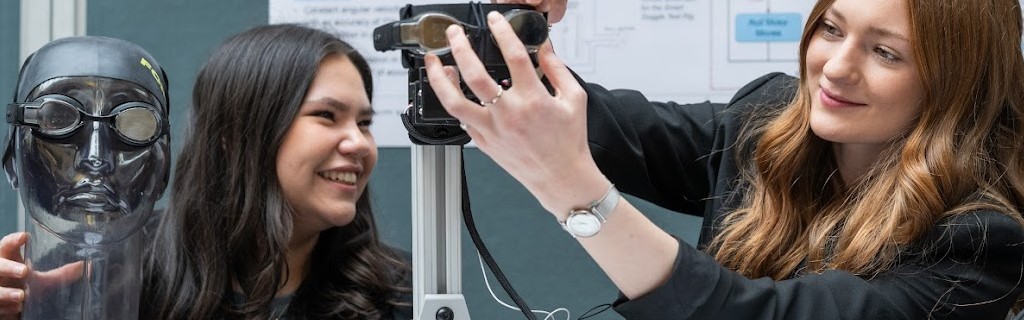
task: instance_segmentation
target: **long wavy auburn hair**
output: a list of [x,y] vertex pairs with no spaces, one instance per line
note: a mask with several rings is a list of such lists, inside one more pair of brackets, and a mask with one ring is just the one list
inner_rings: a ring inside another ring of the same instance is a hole
[[[914,244],[942,218],[984,208],[1002,212],[1021,222],[1020,211],[1024,206],[1024,103],[1024,63],[1021,50],[1021,12],[1018,0],[906,0],[910,18],[913,53],[926,94],[920,115],[909,128],[895,137],[866,175],[849,186],[838,175],[830,143],[815,136],[809,125],[811,97],[805,83],[800,83],[793,102],[776,113],[752,119],[737,148],[754,147],[751,158],[740,159],[742,188],[746,190],[738,208],[723,219],[723,229],[707,249],[722,264],[748,277],[788,278],[806,261],[806,270],[819,272],[826,269],[845,270],[868,278],[891,268],[902,250]],[[803,33],[800,49],[801,79],[806,79],[807,48],[832,0],[821,0],[813,7]]]
[[[142,313],[144,319],[200,319],[269,318],[272,300],[287,278],[287,271],[286,255],[293,224],[292,210],[284,199],[275,171],[277,154],[321,62],[328,55],[346,56],[360,73],[368,96],[372,97],[372,81],[369,66],[360,54],[345,42],[325,32],[294,25],[268,25],[254,28],[228,39],[209,59],[199,72],[194,89],[188,136],[177,161],[169,209],[164,215],[145,263],[146,274]],[[290,303],[289,318],[374,319],[389,315],[389,309],[399,305],[398,293],[411,291],[400,286],[408,269],[407,262],[379,242],[367,189],[357,201],[354,222],[321,232],[311,258],[312,269]],[[240,305],[232,300],[236,291],[246,298]]]

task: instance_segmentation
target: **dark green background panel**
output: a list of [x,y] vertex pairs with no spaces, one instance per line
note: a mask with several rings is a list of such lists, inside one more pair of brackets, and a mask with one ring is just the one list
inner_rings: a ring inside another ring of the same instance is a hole
[[187,121],[185,111],[191,100],[191,91],[196,73],[203,62],[216,46],[228,37],[254,26],[264,24],[268,21],[267,3],[263,1],[239,0],[202,1],[196,0],[133,1],[126,0],[88,1],[87,34],[119,38],[136,43],[151,53],[168,73],[171,99],[172,150],[179,150],[183,131],[180,126]]
[[[20,26],[20,1],[12,0],[0,0],[0,107],[5,107],[7,103],[12,102],[14,88],[21,61],[19,56]],[[17,195],[5,179],[0,179],[0,213],[0,235],[5,235],[17,230]],[[0,134],[6,138],[8,128],[5,121],[0,121]]]

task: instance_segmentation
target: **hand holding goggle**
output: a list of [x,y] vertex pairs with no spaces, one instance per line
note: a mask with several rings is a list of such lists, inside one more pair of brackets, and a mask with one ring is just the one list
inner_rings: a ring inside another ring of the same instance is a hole
[[16,103],[9,104],[7,108],[7,122],[13,125],[30,127],[44,137],[58,139],[69,137],[84,125],[85,121],[98,121],[106,124],[116,132],[120,140],[128,145],[140,147],[150,145],[168,130],[168,123],[155,107],[147,103],[141,102],[130,102],[122,104],[113,109],[110,114],[102,116],[94,116],[87,113],[76,100],[60,95],[46,95],[32,102]]
[[[476,25],[461,21],[450,15],[439,12],[425,12],[414,17],[380,26],[374,30],[374,44],[376,50],[381,51],[397,49],[414,51],[419,54],[433,53],[438,54],[446,53],[449,49],[445,30],[452,25],[460,25],[466,30],[467,36],[472,39],[479,39],[486,34],[486,19],[477,19],[481,25]],[[518,37],[530,53],[536,52],[537,48],[547,40],[549,28],[546,19],[543,14],[537,11],[520,9],[513,9],[504,13],[505,18],[509,21]]]

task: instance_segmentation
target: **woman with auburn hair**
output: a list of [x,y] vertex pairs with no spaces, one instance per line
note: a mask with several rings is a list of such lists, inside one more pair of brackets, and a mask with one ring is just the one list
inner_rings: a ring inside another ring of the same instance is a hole
[[[651,102],[635,91],[607,89],[578,81],[546,44],[537,57],[550,86],[538,79],[526,51],[500,14],[490,13],[488,21],[509,67],[514,85],[505,89],[489,78],[458,26],[447,29],[451,52],[468,87],[485,102],[484,107],[466,99],[444,75],[449,72],[435,55],[426,57],[427,72],[441,102],[462,124],[481,150],[523,184],[600,265],[622,293],[614,308],[628,319],[1004,319],[1024,291],[1024,148],[1024,61],[1021,50],[1022,24],[1018,0],[820,0],[812,7],[800,47],[800,78],[771,73],[741,88],[729,103],[680,104]],[[698,248],[691,247],[657,227],[618,193],[618,189],[674,211],[703,215],[704,222]],[[567,0],[500,1],[530,3],[561,18]]]

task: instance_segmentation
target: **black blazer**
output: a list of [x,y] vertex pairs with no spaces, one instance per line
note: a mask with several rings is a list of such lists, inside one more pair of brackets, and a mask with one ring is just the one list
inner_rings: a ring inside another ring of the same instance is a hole
[[[682,242],[671,277],[667,282],[646,295],[630,301],[620,297],[614,309],[629,319],[1003,319],[1024,288],[1024,227],[1001,212],[979,211],[940,221],[919,242],[929,249],[900,256],[899,263],[892,269],[872,278],[862,278],[847,272],[831,270],[819,274],[807,273],[777,282],[769,278],[749,279],[723,267],[707,254]],[[703,103],[687,105],[651,102],[636,91],[618,90],[610,91],[593,84],[584,85],[588,95],[588,125],[590,145],[594,157],[604,174],[624,192],[674,211],[704,216],[699,246],[703,248],[714,236],[722,216],[737,204],[739,197],[732,197],[738,173],[733,146],[741,128],[743,115],[761,108],[777,108],[787,105],[795,94],[797,83],[795,78],[777,73],[764,76],[743,87],[728,104]]]

